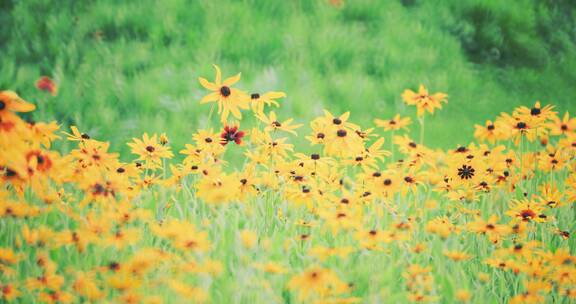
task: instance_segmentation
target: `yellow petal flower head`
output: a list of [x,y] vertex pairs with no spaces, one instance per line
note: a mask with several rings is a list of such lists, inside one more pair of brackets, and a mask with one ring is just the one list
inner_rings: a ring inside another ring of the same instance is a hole
[[417,93],[413,91],[408,89],[402,93],[402,98],[407,105],[413,105],[417,107],[417,116],[422,117],[426,111],[433,115],[435,109],[442,109],[442,102],[447,103],[447,94],[441,93],[429,94],[428,90],[421,84]]
[[282,122],[278,122],[275,111],[271,111],[268,116],[261,114],[257,114],[256,116],[258,119],[266,124],[265,131],[274,131],[279,130],[283,131],[297,135],[297,134],[294,130],[303,126],[300,124],[292,125],[293,119],[291,118]]
[[374,122],[377,126],[382,128],[386,131],[407,130],[408,130],[408,127],[412,122],[410,117],[402,117],[398,114],[391,119],[385,120],[379,119],[375,119]]
[[146,133],[144,133],[142,140],[134,137],[133,142],[127,144],[131,148],[131,152],[139,156],[138,160],[146,161],[146,168],[159,168],[161,165],[161,159],[166,158],[172,158],[173,155],[169,147],[161,144],[158,140],[158,136],[155,134],[151,137]]
[[250,94],[250,102],[252,110],[256,114],[263,114],[264,107],[265,105],[269,106],[273,105],[279,108],[279,105],[276,99],[283,98],[287,95],[283,92],[277,92],[273,91],[264,94],[254,93]]
[[222,81],[220,68],[216,65],[213,65],[216,71],[215,82],[210,82],[204,78],[199,77],[199,81],[202,86],[212,92],[201,99],[200,103],[203,104],[211,102],[217,102],[218,106],[218,112],[221,116],[221,122],[226,122],[230,112],[238,120],[242,119],[241,109],[248,110],[250,101],[246,93],[237,89],[230,87],[240,80],[241,74],[239,73],[236,75]]

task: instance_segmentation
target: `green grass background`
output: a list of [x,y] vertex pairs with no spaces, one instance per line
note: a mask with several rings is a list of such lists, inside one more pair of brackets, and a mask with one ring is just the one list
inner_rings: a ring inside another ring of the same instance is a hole
[[[363,0],[347,1],[338,9],[327,1],[185,0],[142,1],[87,0],[83,1],[5,0],[0,2],[0,88],[16,90],[23,97],[38,104],[40,109],[32,115],[35,120],[56,119],[65,126],[75,124],[95,138],[111,140],[113,148],[126,151],[125,142],[143,132],[167,132],[178,147],[189,141],[194,129],[206,126],[209,107],[198,103],[205,92],[196,81],[198,76],[213,78],[212,63],[221,65],[225,76],[243,72],[240,87],[250,91],[283,90],[289,95],[283,102],[280,118],[291,116],[306,122],[326,108],[338,113],[350,109],[353,120],[368,128],[373,118],[385,118],[397,113],[413,116],[414,110],[401,104],[400,94],[406,88],[416,88],[421,82],[434,91],[448,92],[450,101],[446,109],[426,121],[427,144],[434,147],[445,147],[469,142],[474,125],[521,104],[529,105],[538,100],[556,104],[559,110],[576,110],[576,26],[575,5],[568,0],[470,1],[411,0],[367,1]],[[56,98],[37,90],[33,84],[42,75],[54,77],[60,85],[60,92]]]

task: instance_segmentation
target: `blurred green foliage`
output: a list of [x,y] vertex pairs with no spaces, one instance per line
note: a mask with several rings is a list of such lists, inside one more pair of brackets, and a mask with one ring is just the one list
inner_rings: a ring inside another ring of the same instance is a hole
[[[206,126],[209,107],[197,103],[205,92],[196,81],[198,76],[213,78],[212,63],[221,65],[225,76],[243,72],[240,87],[249,91],[284,90],[288,95],[279,114],[281,119],[290,116],[304,122],[326,108],[334,112],[352,111],[352,120],[368,128],[374,118],[385,118],[397,113],[412,115],[414,111],[401,104],[400,93],[407,88],[416,88],[421,83],[436,91],[448,92],[450,101],[446,108],[426,121],[427,144],[434,147],[445,147],[467,142],[471,137],[474,123],[481,123],[521,104],[532,104],[537,100],[556,104],[559,111],[576,110],[576,21],[573,1],[563,0],[375,1],[345,1],[341,7],[332,6],[329,1],[183,0],[141,1],[87,0],[82,1],[6,0],[0,2],[0,88],[16,90],[23,97],[38,104],[40,109],[32,115],[35,120],[55,119],[67,126],[73,124],[96,138],[111,140],[115,149],[126,150],[124,142],[145,132],[167,132],[178,147],[189,141],[194,129]],[[42,75],[53,77],[60,85],[59,96],[53,97],[36,89],[33,84]]]

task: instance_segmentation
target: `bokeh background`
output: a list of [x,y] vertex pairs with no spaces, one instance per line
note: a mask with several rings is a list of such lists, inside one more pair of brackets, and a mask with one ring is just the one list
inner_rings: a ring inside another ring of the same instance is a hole
[[[536,100],[557,105],[558,110],[576,112],[576,11],[574,2],[567,0],[466,1],[414,0],[361,1],[311,0],[258,1],[254,0],[156,1],[77,0],[61,1],[37,0],[0,0],[0,88],[15,90],[26,99],[36,103],[39,108],[30,118],[36,120],[58,120],[65,127],[72,124],[96,138],[110,140],[115,150],[127,151],[126,141],[145,132],[167,132],[175,145],[181,147],[198,127],[207,126],[208,106],[197,103],[205,92],[197,82],[198,75],[213,79],[213,63],[221,65],[225,76],[243,72],[239,87],[251,92],[282,90],[288,94],[279,118],[295,117],[298,122],[306,122],[325,108],[337,113],[350,110],[354,121],[367,128],[374,118],[387,118],[394,114],[413,115],[413,111],[402,104],[400,95],[405,88],[415,89],[421,83],[436,91],[449,93],[449,103],[444,110],[426,121],[426,143],[433,147],[448,147],[471,140],[474,123],[481,123],[521,104],[532,105]],[[35,82],[43,75],[51,77],[59,84],[59,94],[54,97],[35,88]]]

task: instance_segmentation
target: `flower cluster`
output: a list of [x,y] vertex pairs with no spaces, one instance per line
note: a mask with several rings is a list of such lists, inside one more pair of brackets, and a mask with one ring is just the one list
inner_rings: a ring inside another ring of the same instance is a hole
[[[432,115],[448,101],[445,93],[430,94],[424,86],[401,94],[406,104],[416,108],[416,118],[420,123],[421,138],[418,143],[407,133],[412,121],[408,114],[375,120],[373,125],[362,126],[352,121],[350,112],[334,114],[326,110],[311,121],[304,137],[311,145],[297,148],[292,142],[304,126],[289,118],[280,119],[270,106],[279,107],[283,92],[249,93],[233,87],[240,79],[240,74],[224,80],[217,65],[214,83],[200,77],[200,84],[210,91],[199,103],[216,103],[220,124],[193,132],[190,143],[173,152],[168,135],[144,134],[128,143],[133,159],[124,162],[120,154],[109,151],[110,144],[91,137],[74,126],[62,133],[57,122],[26,122],[17,113],[33,111],[36,107],[11,91],[0,91],[0,226],[0,300],[5,301],[60,303],[92,302],[97,303],[227,302],[237,298],[245,302],[353,303],[362,302],[508,301],[514,303],[576,300],[576,257],[570,253],[576,196],[576,120],[567,113],[560,117],[552,105],[521,107],[476,127],[474,142],[445,150],[424,146],[424,114]],[[56,94],[56,86],[47,78],[38,82],[38,88]],[[241,119],[250,114],[256,118],[253,127],[240,126]],[[66,140],[74,145],[71,149],[57,148]]]

